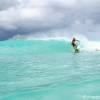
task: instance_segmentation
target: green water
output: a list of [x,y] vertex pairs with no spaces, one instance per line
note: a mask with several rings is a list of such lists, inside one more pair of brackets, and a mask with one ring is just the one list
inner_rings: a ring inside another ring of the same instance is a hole
[[90,52],[82,51],[79,53],[75,54],[69,42],[65,41],[52,40],[48,41],[40,40],[33,40],[29,41],[23,40],[8,40],[10,41],[6,41],[0,42],[0,100],[100,100],[100,52],[98,51],[94,51]]

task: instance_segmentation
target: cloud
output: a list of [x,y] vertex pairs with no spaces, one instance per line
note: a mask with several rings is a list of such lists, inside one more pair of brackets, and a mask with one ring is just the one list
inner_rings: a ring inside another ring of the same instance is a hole
[[[51,31],[55,31],[66,30],[66,32],[73,33],[79,33],[84,34],[91,38],[93,38],[95,34],[95,36],[96,40],[98,36],[100,36],[98,33],[100,32],[100,10],[99,12],[100,6],[100,0],[59,0],[42,0],[42,3],[41,0],[2,0],[4,1],[0,1],[0,40],[8,39],[13,37],[17,35],[27,35],[34,34],[32,35],[39,33],[47,33]],[[62,32],[61,34],[63,34]]]
[[14,7],[18,5],[18,1],[16,0],[1,0],[0,3],[0,10],[5,10],[11,7]]

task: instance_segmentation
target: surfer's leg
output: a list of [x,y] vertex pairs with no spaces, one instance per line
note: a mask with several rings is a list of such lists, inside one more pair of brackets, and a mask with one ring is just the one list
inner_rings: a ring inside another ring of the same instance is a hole
[[77,45],[75,45],[72,47],[76,50],[77,49]]

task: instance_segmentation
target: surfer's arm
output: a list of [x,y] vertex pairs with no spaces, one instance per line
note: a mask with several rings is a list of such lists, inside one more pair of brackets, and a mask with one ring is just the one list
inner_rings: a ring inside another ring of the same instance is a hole
[[77,40],[75,41],[79,42],[81,41]]

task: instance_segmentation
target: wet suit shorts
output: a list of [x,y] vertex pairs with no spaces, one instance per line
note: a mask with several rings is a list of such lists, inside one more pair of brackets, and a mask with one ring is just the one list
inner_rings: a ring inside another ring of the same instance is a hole
[[74,43],[72,43],[72,45],[73,47],[78,46]]

